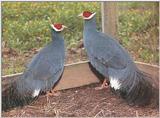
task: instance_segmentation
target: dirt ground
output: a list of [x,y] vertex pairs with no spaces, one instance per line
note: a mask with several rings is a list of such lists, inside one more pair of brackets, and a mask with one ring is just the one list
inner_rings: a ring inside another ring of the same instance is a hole
[[152,105],[149,105],[145,107],[129,106],[125,101],[114,94],[113,94],[109,88],[102,90],[98,90],[97,92],[94,88],[97,86],[100,86],[100,84],[91,84],[91,85],[65,90],[59,91],[61,95],[57,96],[50,96],[48,99],[45,94],[41,96],[35,101],[31,104],[23,107],[24,108],[15,108],[7,112],[2,112],[2,116],[5,117],[55,117],[53,116],[60,117],[90,117],[141,117],[139,116],[147,117],[145,116],[152,117],[158,117],[159,115],[159,110]]
[[[159,115],[159,110],[152,105],[151,105],[144,107],[130,106],[123,100],[114,94],[112,93],[110,89],[97,91],[93,89],[97,86],[100,86],[100,84],[91,84],[91,85],[65,90],[60,91],[60,95],[56,97],[57,96],[53,96],[48,98],[44,95],[41,96],[35,101],[31,104],[23,107],[24,108],[15,108],[11,110],[6,112],[2,112],[2,116],[5,117],[55,117],[53,116],[62,117],[114,117],[137,117],[141,116],[146,117],[146,116],[151,117],[158,117]],[[83,48],[83,46],[81,42],[80,42],[78,47],[69,49],[67,51],[66,63],[73,63],[75,62],[87,60],[86,54]],[[30,60],[34,54],[38,52],[36,49],[26,53],[23,59],[21,56],[15,55],[16,59],[19,60],[18,58],[26,60]],[[8,52],[7,51],[6,56],[4,52],[3,58],[13,57],[13,54],[9,55],[8,56]],[[3,64],[3,69],[9,67],[9,64],[8,66]],[[22,66],[25,61],[22,60],[22,62],[20,66]]]

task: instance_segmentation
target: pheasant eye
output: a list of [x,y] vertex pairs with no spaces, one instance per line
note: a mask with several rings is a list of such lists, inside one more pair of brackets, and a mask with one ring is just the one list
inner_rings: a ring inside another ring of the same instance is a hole
[[62,24],[54,24],[54,27],[59,30],[62,28]]
[[90,17],[88,16],[92,15],[92,13],[88,11],[84,11],[83,14],[84,17]]

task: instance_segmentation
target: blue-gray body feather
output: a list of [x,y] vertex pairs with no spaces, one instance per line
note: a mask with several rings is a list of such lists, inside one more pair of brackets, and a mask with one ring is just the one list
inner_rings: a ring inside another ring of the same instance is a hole
[[[119,73],[123,72],[128,66],[129,68],[128,64],[132,64],[134,68],[135,67],[133,62],[128,53],[124,49],[117,41],[110,37],[96,30],[96,26],[94,26],[95,21],[92,21],[91,20],[91,24],[93,22],[93,25],[88,23],[90,22],[90,21],[86,21],[86,23],[84,27],[84,45],[86,49],[87,53],[87,54],[92,65],[102,74],[106,76],[109,76],[114,75],[114,72],[118,73],[117,72],[118,69]],[[116,68],[116,71],[115,70]]]
[[87,52],[88,57],[92,66],[101,74],[105,77],[110,79],[109,80],[109,81],[113,80],[117,80],[119,82],[120,86],[117,91],[119,91],[122,97],[126,99],[129,102],[137,104],[145,104],[149,102],[152,95],[152,89],[151,85],[148,80],[149,80],[149,77],[147,76],[137,68],[132,59],[129,55],[127,51],[114,39],[96,30],[96,21],[94,16],[93,18],[89,20],[85,20],[84,27],[83,37],[84,41],[84,46]]
[[41,48],[40,52],[35,55],[32,60],[27,67],[26,71],[24,72],[22,77],[17,84],[17,90],[22,94],[26,94],[27,92],[31,93],[35,91],[33,90],[39,89],[44,92],[50,90],[51,90],[54,85],[58,80],[63,72],[65,55],[64,40],[59,33],[57,33],[54,31],[52,31],[52,42],[51,42],[46,46],[42,49]]
[[[52,41],[42,49],[36,54],[28,65],[21,78],[20,78],[15,82],[11,85],[8,96],[4,96],[2,99],[3,103],[2,109],[5,110],[11,107],[22,105],[22,106],[29,103],[33,100],[38,96],[40,92],[45,92],[51,90],[56,83],[60,78],[63,72],[64,67],[65,51],[64,40],[60,33],[53,30],[52,31]],[[35,97],[34,94],[37,94]]]

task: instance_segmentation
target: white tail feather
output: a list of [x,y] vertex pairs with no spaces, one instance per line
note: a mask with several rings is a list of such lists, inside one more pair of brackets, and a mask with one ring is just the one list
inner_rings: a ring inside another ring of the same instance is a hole
[[115,89],[115,90],[120,89],[121,84],[119,82],[117,79],[111,78],[110,81],[110,86]]
[[39,95],[40,91],[40,89],[35,89],[32,95],[33,98]]

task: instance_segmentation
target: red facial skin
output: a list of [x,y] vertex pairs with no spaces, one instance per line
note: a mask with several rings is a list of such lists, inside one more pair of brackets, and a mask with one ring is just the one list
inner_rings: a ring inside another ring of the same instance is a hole
[[88,16],[89,18],[91,14],[92,16],[92,13],[88,11],[84,11],[83,14],[83,16],[87,18]]
[[53,24],[56,29],[60,30],[62,28],[62,24],[58,23],[57,24]]

